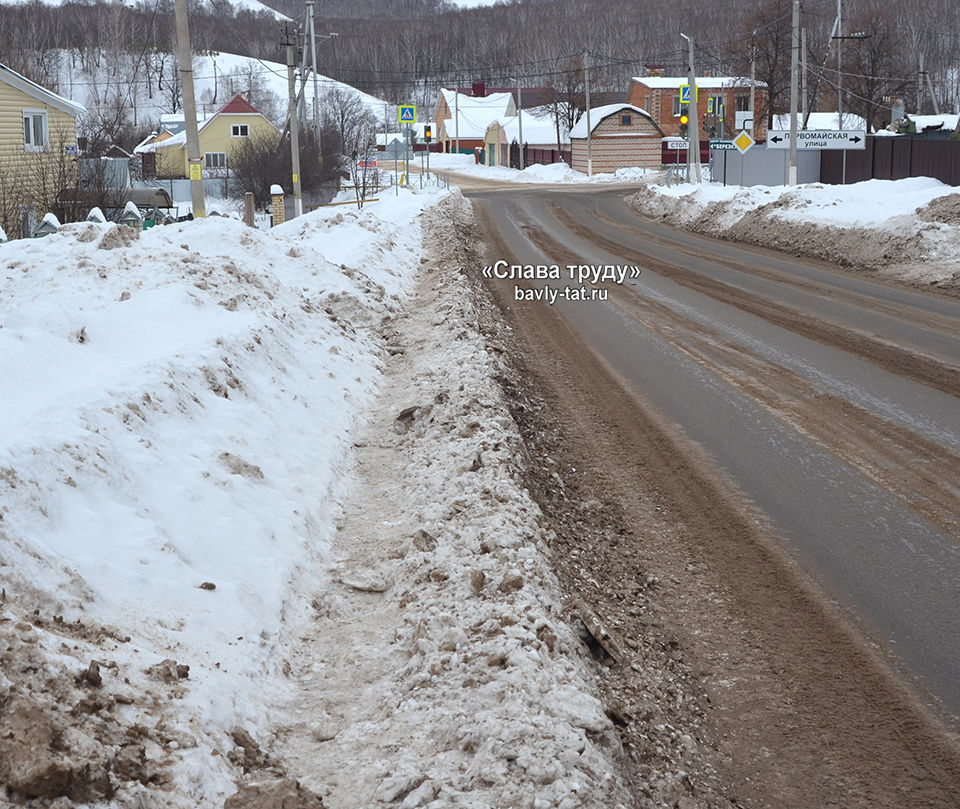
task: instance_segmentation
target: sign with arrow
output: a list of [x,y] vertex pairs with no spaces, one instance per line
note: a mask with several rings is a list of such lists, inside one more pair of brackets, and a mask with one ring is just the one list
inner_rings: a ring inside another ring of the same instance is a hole
[[[865,150],[866,130],[797,130],[797,150]],[[790,130],[769,130],[767,140],[767,149],[790,149]]]

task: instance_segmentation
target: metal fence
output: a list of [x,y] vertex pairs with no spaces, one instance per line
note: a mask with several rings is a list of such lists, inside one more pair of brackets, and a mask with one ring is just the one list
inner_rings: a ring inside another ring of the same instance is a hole
[[867,136],[865,150],[859,151],[824,151],[821,158],[820,181],[829,184],[853,183],[871,179],[899,179],[922,176],[932,177],[948,185],[960,186],[960,140],[902,136],[887,137]]
[[[752,186],[759,185],[773,186],[788,184],[789,150],[767,149],[765,144],[756,144],[742,155],[736,150],[711,150],[711,178],[714,182],[730,185]],[[812,150],[798,152],[797,181],[801,183],[817,182],[821,176],[821,154],[827,154]]]

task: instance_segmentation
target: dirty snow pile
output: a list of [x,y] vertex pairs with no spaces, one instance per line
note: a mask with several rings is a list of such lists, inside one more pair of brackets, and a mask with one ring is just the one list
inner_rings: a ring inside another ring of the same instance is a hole
[[904,279],[955,286],[960,282],[960,197],[956,189],[931,178],[921,177],[893,181],[873,180],[847,185],[804,184],[799,186],[749,187],[680,184],[670,187],[651,184],[634,196],[633,205],[640,213],[692,230],[826,260],[840,265],[881,271]]
[[585,643],[571,631],[557,582],[547,562],[542,515],[522,483],[523,444],[495,377],[505,371],[500,359],[487,351],[463,271],[479,266],[470,211],[462,197],[454,194],[431,211],[426,235],[438,248],[425,265],[419,306],[395,321],[388,343],[392,354],[379,406],[359,437],[354,478],[333,543],[333,560],[318,588],[315,622],[292,661],[301,694],[287,713],[302,718],[282,732],[281,752],[330,807],[396,806],[441,808],[610,809],[630,802],[612,761],[622,752],[615,727],[595,694],[597,671]]
[[261,698],[265,684],[282,676],[284,624],[296,619],[318,562],[327,552],[347,457],[360,410],[372,401],[385,354],[377,329],[400,310],[420,261],[419,212],[438,195],[402,193],[363,209],[327,208],[264,233],[220,217],[138,232],[113,225],[76,223],[47,238],[0,244],[0,697],[0,778],[9,799],[56,798],[60,807],[113,797],[117,806],[221,806],[256,753],[250,741],[271,724],[271,705]]

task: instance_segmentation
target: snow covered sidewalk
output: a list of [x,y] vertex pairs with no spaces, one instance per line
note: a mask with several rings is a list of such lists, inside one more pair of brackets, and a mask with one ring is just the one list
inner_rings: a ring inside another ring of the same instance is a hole
[[425,266],[416,305],[394,321],[387,341],[391,352],[384,388],[357,445],[356,463],[333,545],[333,563],[317,586],[314,621],[293,658],[300,691],[291,708],[301,718],[281,733],[280,754],[329,807],[524,807],[565,809],[608,808],[629,802],[612,763],[620,742],[597,697],[584,646],[563,621],[558,586],[545,558],[538,508],[521,486],[522,442],[493,377],[501,370],[498,358],[487,353],[461,269],[477,263],[469,251],[471,218],[467,204],[456,194],[429,212],[425,237],[437,247]]
[[712,235],[821,259],[852,268],[874,270],[905,280],[951,287],[960,286],[960,199],[957,189],[930,178],[921,177],[894,181],[874,180],[843,186],[811,184],[794,187],[740,187],[711,184],[695,187],[684,183],[670,187],[652,184],[634,196],[633,205],[639,212],[667,223]]

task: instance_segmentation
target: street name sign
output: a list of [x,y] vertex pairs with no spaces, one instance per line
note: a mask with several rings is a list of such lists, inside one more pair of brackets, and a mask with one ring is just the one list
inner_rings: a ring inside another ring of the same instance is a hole
[[737,148],[733,140],[723,139],[710,139],[710,149],[719,151],[726,150],[736,150]]
[[[797,130],[797,150],[861,150],[865,148],[866,130]],[[790,149],[790,130],[769,130],[767,140],[767,148],[772,149]]]

